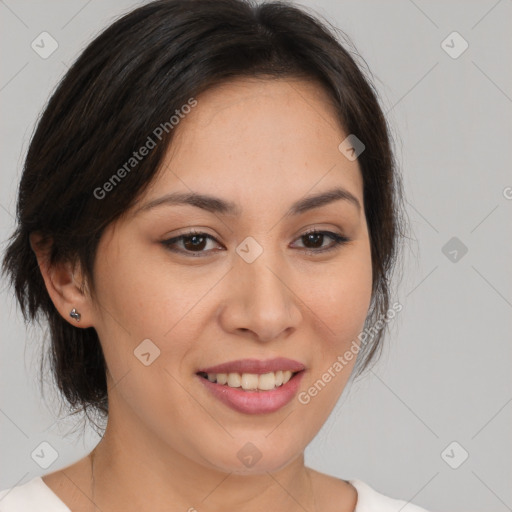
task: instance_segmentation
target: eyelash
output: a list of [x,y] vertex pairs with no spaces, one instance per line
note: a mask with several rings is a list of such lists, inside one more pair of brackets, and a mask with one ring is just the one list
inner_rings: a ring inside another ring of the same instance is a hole
[[[180,249],[173,248],[173,245],[182,240],[195,236],[212,240],[219,244],[219,242],[212,236],[203,232],[192,230],[179,236],[168,239],[161,242],[168,250],[194,257],[202,257],[207,256],[210,251],[187,251]],[[346,237],[334,232],[313,229],[304,233],[298,238],[300,239],[312,234],[321,235],[325,235],[329,237],[333,240],[333,244],[330,247],[322,249],[304,249],[304,252],[309,255],[314,255],[331,251],[351,241]]]

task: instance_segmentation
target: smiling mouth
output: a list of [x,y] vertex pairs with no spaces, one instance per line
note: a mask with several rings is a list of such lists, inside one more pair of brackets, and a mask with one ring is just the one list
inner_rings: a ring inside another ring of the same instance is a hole
[[246,373],[214,373],[198,372],[197,375],[213,383],[232,388],[238,388],[244,391],[270,391],[278,388],[284,385],[288,382],[296,375],[304,370],[294,372],[287,370],[279,370],[262,374]]

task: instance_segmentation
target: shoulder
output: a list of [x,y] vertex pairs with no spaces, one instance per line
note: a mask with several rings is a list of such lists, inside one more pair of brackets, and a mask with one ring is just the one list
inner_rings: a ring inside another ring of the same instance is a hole
[[41,477],[38,476],[23,484],[6,489],[0,491],[0,512],[70,512],[70,510],[48,487],[44,482]]
[[340,511],[361,512],[428,512],[427,510],[418,506],[403,500],[394,499],[380,493],[364,482],[357,479],[345,480],[313,470],[308,468],[314,483],[317,495],[321,497],[321,510],[328,512],[332,510]]
[[357,490],[358,497],[356,507],[354,512],[428,512],[425,509],[406,501],[391,498],[379,493],[363,481],[355,479],[348,482]]

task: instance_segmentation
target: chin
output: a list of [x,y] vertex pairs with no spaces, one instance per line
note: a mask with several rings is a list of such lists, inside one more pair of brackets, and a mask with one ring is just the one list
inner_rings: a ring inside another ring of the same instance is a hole
[[[270,442],[262,436],[255,436],[255,441],[238,441],[234,440],[229,446],[217,444],[218,453],[211,453],[206,456],[203,455],[203,460],[207,460],[210,466],[220,471],[245,475],[253,475],[277,472],[302,455],[305,447],[297,445],[285,445],[283,441],[276,439],[277,442]],[[251,436],[243,436],[249,440]]]

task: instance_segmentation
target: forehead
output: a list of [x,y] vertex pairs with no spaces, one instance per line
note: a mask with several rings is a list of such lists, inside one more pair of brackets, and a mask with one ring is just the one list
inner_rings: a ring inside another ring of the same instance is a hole
[[179,121],[170,147],[159,172],[144,197],[153,198],[166,192],[207,192],[238,197],[241,202],[247,202],[250,196],[273,199],[279,198],[292,200],[300,196],[341,185],[362,201],[362,182],[358,161],[350,161],[339,151],[338,146],[346,136],[327,92],[318,83],[292,79],[240,79],[216,86],[197,97],[197,105]]
[[[334,131],[343,131],[331,98],[325,89],[318,82],[289,78],[270,79],[256,78],[241,78],[219,84],[205,91],[197,98],[198,106],[181,121],[176,132],[176,140],[189,135],[195,130],[207,133],[217,129],[223,129],[233,136],[236,132],[240,137],[254,131],[277,134],[282,138],[288,135],[305,136],[313,130],[324,130],[328,128]],[[290,134],[282,129],[287,127],[293,129]],[[298,120],[304,120],[299,124],[294,123]]]

